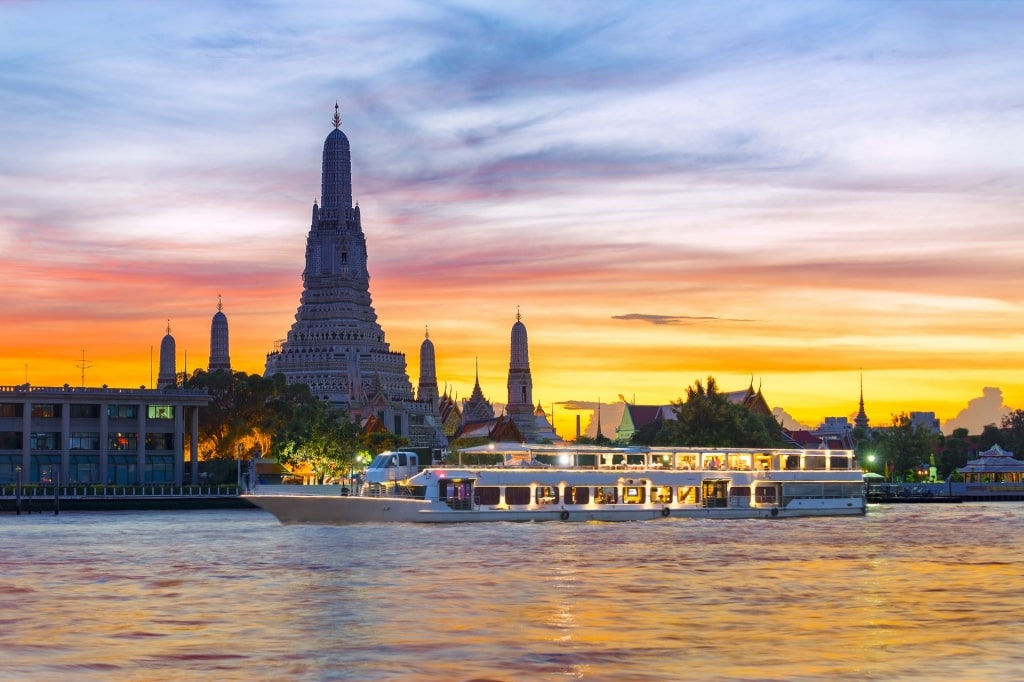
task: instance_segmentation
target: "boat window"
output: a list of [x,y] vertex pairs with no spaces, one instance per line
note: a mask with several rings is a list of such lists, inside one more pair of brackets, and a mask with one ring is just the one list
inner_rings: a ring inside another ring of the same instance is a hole
[[397,453],[398,463],[399,466],[405,466],[408,464],[407,460],[407,456],[405,452]]
[[852,468],[851,464],[852,458],[845,455],[833,455],[829,457],[829,469],[847,469]]
[[785,470],[800,470],[800,455],[787,455],[785,462]]
[[751,454],[730,454],[728,457],[728,467],[732,470],[749,471],[751,468]]
[[823,495],[823,487],[821,483],[787,482],[783,484],[783,496],[789,498],[797,498],[820,499]]
[[537,486],[535,493],[535,500],[537,504],[557,504],[559,500],[559,493],[558,488],[550,486]]
[[476,487],[474,492],[476,496],[477,503],[481,505],[497,505],[500,501],[500,488],[496,486],[485,486],[481,487]]
[[712,470],[720,470],[724,468],[724,461],[722,457],[717,455],[704,455],[704,468]]
[[808,470],[826,470],[825,461],[826,459],[824,455],[806,455],[804,458],[804,468]]
[[373,469],[381,469],[395,466],[393,458],[391,454],[380,454],[374,458],[368,468]]
[[618,491],[616,487],[608,486],[599,486],[595,488],[595,503],[600,504],[615,504],[618,500]]
[[640,467],[645,466],[645,455],[641,453],[642,454],[628,454],[626,457],[626,462],[627,466]]
[[624,488],[623,497],[623,502],[633,504],[644,503],[646,490],[644,487],[634,486],[628,486]]
[[750,497],[751,493],[750,487],[746,486],[735,486],[729,489],[729,495],[732,497]]
[[677,502],[685,504],[697,504],[700,500],[700,492],[698,487],[686,487],[680,486],[677,490]]
[[775,486],[758,486],[755,490],[755,500],[759,503],[775,503],[777,498]]
[[697,461],[697,454],[680,454],[676,456],[676,465],[679,469],[688,470],[694,470],[698,468]]
[[843,485],[842,483],[825,483],[823,486],[823,497],[828,498],[841,498],[844,496]]
[[530,504],[531,496],[531,489],[527,486],[508,486],[505,490],[505,499],[507,504],[512,505],[525,505]]
[[590,488],[582,486],[574,486],[566,489],[566,502],[573,504],[587,504],[590,500]]
[[754,463],[755,461],[754,469],[758,470],[769,471],[772,467],[772,455],[765,453],[756,453],[754,456]]
[[672,488],[669,486],[656,486],[651,489],[652,502],[657,503],[670,503],[672,499]]

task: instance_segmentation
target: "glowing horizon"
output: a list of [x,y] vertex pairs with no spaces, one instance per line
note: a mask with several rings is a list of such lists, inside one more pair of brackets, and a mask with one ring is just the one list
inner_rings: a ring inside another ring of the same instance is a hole
[[1013,152],[1024,140],[1018,81],[1024,14],[1011,2],[848,3],[688,6],[513,3],[499,9],[481,1],[435,6],[389,1],[355,9],[268,2],[241,14],[222,1],[185,11],[98,1],[86,7],[42,2],[4,4],[0,53],[16,74],[0,81],[5,113],[0,129],[0,250],[4,274],[0,385],[79,386],[84,349],[87,386],[150,387],[168,319],[176,342],[178,371],[206,366],[218,294],[229,321],[232,368],[262,374],[264,357],[289,330],[298,302],[310,208],[320,189],[320,155],[336,99],[352,146],[353,184],[367,240],[373,305],[392,349],[403,352],[414,389],[425,325],[436,348],[438,384],[468,398],[478,356],[483,393],[494,403],[505,403],[510,329],[519,305],[529,334],[534,397],[571,439],[579,412],[586,428],[599,400],[612,415],[620,394],[641,404],[666,404],[711,375],[725,391],[760,385],[769,403],[807,426],[856,412],[863,370],[865,404],[874,426],[901,412],[934,411],[945,427],[969,423],[973,433],[1024,402],[1024,163]]

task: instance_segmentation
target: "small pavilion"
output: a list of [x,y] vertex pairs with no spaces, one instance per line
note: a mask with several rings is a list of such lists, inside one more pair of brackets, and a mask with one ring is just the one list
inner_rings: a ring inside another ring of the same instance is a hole
[[1011,483],[1020,484],[1024,478],[1024,461],[1013,458],[1013,453],[1004,450],[997,444],[988,450],[980,453],[977,459],[970,460],[964,467],[956,469],[962,476],[965,483]]

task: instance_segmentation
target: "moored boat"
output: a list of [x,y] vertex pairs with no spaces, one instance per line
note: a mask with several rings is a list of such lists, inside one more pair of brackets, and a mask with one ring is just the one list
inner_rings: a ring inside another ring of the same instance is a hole
[[292,486],[288,493],[258,489],[245,497],[285,523],[430,522],[437,523],[501,521],[630,521],[677,518],[775,518],[864,514],[866,508],[862,475],[852,451],[720,448],[608,448],[589,446],[496,444],[463,450],[465,454],[499,455],[499,465],[432,465],[421,469],[412,453],[386,453],[376,458],[367,473],[370,483],[358,494],[302,494],[301,486]]

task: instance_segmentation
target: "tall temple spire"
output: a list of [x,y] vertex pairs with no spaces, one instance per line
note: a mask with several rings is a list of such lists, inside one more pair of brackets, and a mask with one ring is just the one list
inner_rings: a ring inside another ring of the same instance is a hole
[[519,308],[517,305],[516,320],[511,331],[510,364],[507,384],[508,396],[506,412],[513,420],[527,442],[534,442],[537,436],[537,431],[532,394],[532,378],[530,370],[527,333]]
[[417,399],[421,401],[428,401],[435,406],[439,404],[439,393],[437,384],[435,351],[433,343],[429,340],[429,329],[425,329],[425,336],[420,348],[420,372],[417,395]]
[[[306,383],[314,396],[348,413],[356,421],[375,417],[396,435],[408,437],[413,447],[436,447],[448,444],[440,430],[437,400],[417,401],[414,397],[405,354],[391,349],[372,305],[367,262],[367,245],[358,207],[353,206],[350,142],[341,128],[340,110],[336,102],[332,126],[323,144],[320,204],[314,203],[306,245],[301,294],[294,321],[285,339],[276,343],[273,351],[267,354],[264,376],[283,375],[288,383]],[[424,397],[436,393],[436,378],[432,378],[433,369],[421,364],[426,385],[420,390]],[[432,343],[425,338],[423,352],[432,358]]]
[[860,387],[859,410],[854,419],[855,426],[864,429],[868,429],[869,420],[865,412],[863,392],[863,367],[860,370]]
[[336,104],[334,117],[332,121],[334,128],[328,135],[324,143],[322,165],[321,209],[320,214],[321,220],[343,220],[350,219],[353,206],[351,176],[351,156],[349,140],[340,128],[341,122],[340,115]]
[[171,326],[168,318],[166,329],[166,335],[162,340],[160,348],[159,371],[157,381],[157,388],[175,387],[177,384],[176,361],[176,346],[175,341],[171,333]]
[[211,322],[210,345],[210,350],[208,366],[208,371],[231,370],[229,350],[229,335],[227,318],[223,311],[222,295],[218,295],[217,311],[214,315]]

